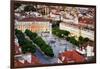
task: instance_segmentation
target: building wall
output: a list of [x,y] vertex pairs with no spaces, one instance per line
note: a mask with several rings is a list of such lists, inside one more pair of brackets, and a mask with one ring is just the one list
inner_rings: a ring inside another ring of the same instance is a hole
[[[77,37],[81,36],[80,35],[84,37],[88,37],[89,39],[94,41],[94,32],[92,31],[88,31],[80,30],[79,28],[75,28],[67,25],[68,24],[60,23],[60,29],[69,31],[70,33],[71,31],[71,34],[76,36]],[[81,32],[81,33],[80,34],[80,32]]]
[[36,22],[23,22],[25,21],[18,22],[18,20],[15,24],[15,28],[23,31],[23,32],[27,29],[28,29],[33,32],[49,32],[50,31],[49,24],[50,24],[49,21],[38,22],[34,21]]

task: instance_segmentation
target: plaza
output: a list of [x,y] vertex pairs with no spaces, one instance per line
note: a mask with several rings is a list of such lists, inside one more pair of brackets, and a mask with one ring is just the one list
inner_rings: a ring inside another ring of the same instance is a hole
[[[22,61],[26,61],[32,65],[39,65],[52,64],[67,63],[65,64],[72,63],[82,63],[87,62],[92,60],[88,59],[89,56],[91,58],[95,56],[94,45],[94,23],[95,23],[93,19],[94,19],[94,15],[93,14],[94,10],[93,8],[91,9],[87,8],[75,7],[57,6],[50,6],[42,5],[44,6],[38,5],[24,5],[22,4],[19,8],[15,9],[15,15],[14,13],[15,19],[15,42],[20,49],[19,48],[20,52],[16,54],[15,53],[16,62],[21,60],[22,59],[21,63],[24,65],[25,62]],[[34,61],[32,60],[36,59],[36,61]],[[16,49],[15,49],[16,52],[18,50]],[[31,9],[29,8],[30,6],[31,8]],[[29,56],[34,56],[32,57]],[[17,42],[16,40],[17,38]],[[27,54],[28,52],[28,56]],[[33,58],[35,59],[32,59]],[[35,63],[32,63],[33,62]]]

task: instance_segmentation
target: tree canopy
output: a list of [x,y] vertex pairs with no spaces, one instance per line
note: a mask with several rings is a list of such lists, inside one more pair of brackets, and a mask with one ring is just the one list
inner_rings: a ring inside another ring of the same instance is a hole
[[35,9],[33,5],[28,5],[24,7],[24,11],[30,12],[31,11],[36,11],[36,7]]
[[18,39],[18,42],[21,47],[23,53],[28,53],[26,52],[34,53],[35,51],[35,45],[33,45],[31,41],[25,38],[25,36],[23,32],[19,30],[15,29],[15,34]]
[[54,55],[53,51],[51,47],[52,46],[50,46],[47,44],[46,43],[41,37],[36,34],[38,33],[32,32],[31,31],[27,29],[26,31],[25,29],[25,33],[36,45],[37,43],[37,45],[41,50],[42,51],[48,56],[53,57]]

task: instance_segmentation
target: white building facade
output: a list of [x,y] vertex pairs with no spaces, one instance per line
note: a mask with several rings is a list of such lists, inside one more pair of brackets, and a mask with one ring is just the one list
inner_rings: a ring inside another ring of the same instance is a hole
[[23,31],[23,32],[27,29],[28,29],[33,32],[50,32],[50,26],[49,28],[50,25],[49,20],[43,19],[44,20],[36,18],[35,19],[33,18],[30,19],[30,17],[28,21],[26,17],[25,21],[24,19],[18,21],[17,19],[15,22],[15,29],[18,29]]

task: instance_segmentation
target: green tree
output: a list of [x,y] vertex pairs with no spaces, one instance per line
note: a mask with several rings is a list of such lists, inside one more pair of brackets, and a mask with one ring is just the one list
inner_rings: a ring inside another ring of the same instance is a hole
[[85,43],[89,41],[89,38],[84,38],[84,41]]
[[69,41],[73,44],[77,46],[79,46],[79,42],[76,40],[74,36],[72,37],[70,37]]
[[20,3],[15,3],[14,8],[15,9],[19,8],[21,5]]
[[34,53],[35,51],[35,45],[32,44],[32,42],[25,38],[25,36],[22,31],[16,29],[15,32],[16,37],[17,35],[19,45],[20,45],[23,53],[28,53],[26,52]]
[[79,36],[79,44],[83,44],[84,42],[84,38],[81,36]]
[[31,44],[27,43],[29,44],[22,46],[22,52],[25,53],[29,52],[34,54],[35,52],[35,46]]
[[67,36],[71,33],[69,31],[61,30],[58,28],[53,28],[52,31],[52,33],[60,38],[69,37]]
[[26,35],[30,37],[31,40],[35,40],[37,36],[37,33],[33,32],[29,31],[31,30],[26,29],[25,32]]
[[30,12],[31,11],[36,11],[36,8],[33,7],[35,6],[31,4],[26,6],[25,5],[24,11]]
[[54,55],[52,49],[49,45],[47,45],[45,41],[35,33],[30,31],[31,30],[25,30],[25,34],[28,36],[29,36],[30,39],[36,44],[37,44],[40,49],[48,56],[53,57]]

